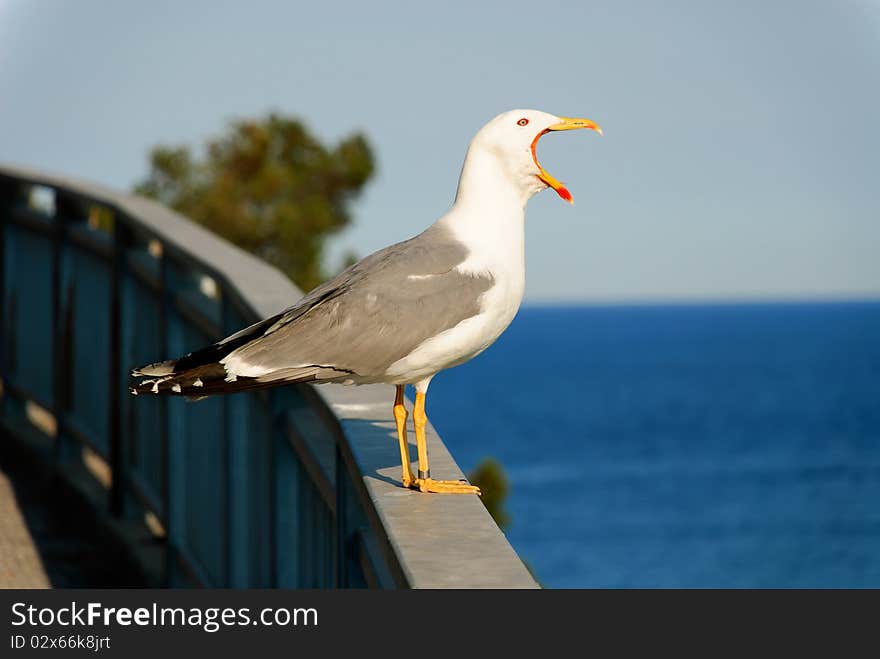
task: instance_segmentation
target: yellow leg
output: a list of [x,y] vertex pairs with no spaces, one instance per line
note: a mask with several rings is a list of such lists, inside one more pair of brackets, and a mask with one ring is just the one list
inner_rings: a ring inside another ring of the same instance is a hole
[[399,384],[396,388],[396,393],[395,402],[393,408],[393,414],[395,419],[400,448],[402,468],[402,478],[403,486],[408,488],[415,485],[415,479],[412,474],[406,428],[407,412],[404,403],[404,386]]
[[422,492],[443,493],[480,494],[479,488],[468,484],[464,481],[445,481],[431,479],[427,452],[426,435],[427,416],[425,410],[425,393],[417,393],[413,413],[413,419],[417,443],[418,455],[418,476],[415,483]]

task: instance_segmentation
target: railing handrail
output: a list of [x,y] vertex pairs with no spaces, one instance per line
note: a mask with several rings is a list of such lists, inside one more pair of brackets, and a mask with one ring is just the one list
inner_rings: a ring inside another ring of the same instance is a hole
[[[391,421],[392,388],[382,385],[355,387],[323,385],[306,390],[313,409],[333,431],[337,446],[336,469],[345,468],[353,483],[356,495],[376,536],[368,542],[376,544],[363,554],[379,551],[387,565],[364,568],[389,571],[388,577],[398,586],[419,587],[504,587],[533,588],[537,585],[477,497],[425,495],[400,488],[399,457]],[[177,259],[190,262],[215,279],[224,290],[231,292],[251,315],[251,323],[284,309],[301,296],[301,292],[278,270],[156,202],[95,184],[0,162],[0,180],[51,188],[58,193],[108,208],[137,231],[161,241],[164,250],[171,250]],[[462,478],[462,473],[436,432],[429,427],[428,439],[435,475],[445,478]],[[346,493],[336,492],[337,504],[344,506]],[[290,421],[293,434],[297,421]],[[157,355],[157,359],[175,356]],[[336,477],[336,483],[348,482]]]

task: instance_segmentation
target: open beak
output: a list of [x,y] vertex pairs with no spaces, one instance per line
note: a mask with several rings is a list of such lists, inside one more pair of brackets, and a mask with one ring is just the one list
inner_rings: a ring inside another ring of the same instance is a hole
[[596,131],[599,135],[603,134],[599,125],[589,119],[560,117],[561,122],[550,126],[536,136],[532,143],[531,148],[534,161],[540,172],[538,178],[547,185],[555,190],[560,197],[570,203],[574,202],[571,194],[564,185],[545,170],[540,164],[537,159],[536,152],[537,143],[541,136],[551,131],[563,131],[579,129],[587,129]]

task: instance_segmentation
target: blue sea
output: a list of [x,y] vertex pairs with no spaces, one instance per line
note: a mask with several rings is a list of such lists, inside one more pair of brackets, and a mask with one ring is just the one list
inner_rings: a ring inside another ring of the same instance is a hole
[[428,414],[462,467],[469,471],[486,455],[501,461],[511,482],[509,540],[545,587],[880,587],[880,303],[785,304],[573,307],[524,308],[498,342],[474,361],[436,376],[430,389]]

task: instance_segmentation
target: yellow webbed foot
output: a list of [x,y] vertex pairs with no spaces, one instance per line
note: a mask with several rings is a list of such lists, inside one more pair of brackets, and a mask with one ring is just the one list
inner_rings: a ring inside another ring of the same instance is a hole
[[422,492],[429,493],[464,494],[472,494],[481,495],[480,489],[476,486],[471,485],[463,480],[436,480],[429,478],[425,479],[417,478],[414,485]]

